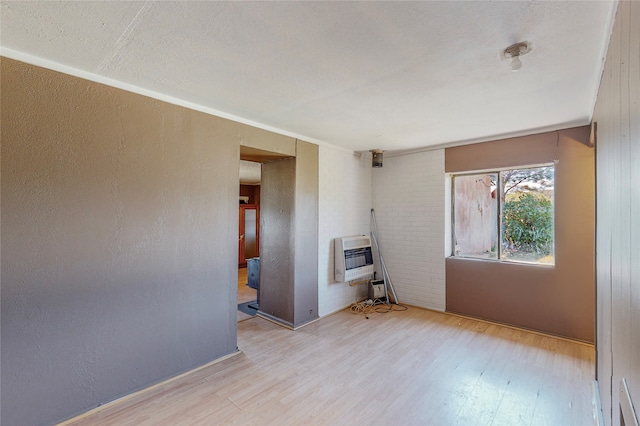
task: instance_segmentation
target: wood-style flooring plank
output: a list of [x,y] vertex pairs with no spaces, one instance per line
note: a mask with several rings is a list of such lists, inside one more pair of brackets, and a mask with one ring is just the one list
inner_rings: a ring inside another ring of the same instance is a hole
[[593,346],[472,319],[410,307],[407,311],[369,314],[369,319],[345,310],[293,331],[257,317],[238,323],[238,346],[243,353],[78,418],[72,425],[250,425],[352,425],[579,425],[592,424],[591,385],[594,374],[594,351]]

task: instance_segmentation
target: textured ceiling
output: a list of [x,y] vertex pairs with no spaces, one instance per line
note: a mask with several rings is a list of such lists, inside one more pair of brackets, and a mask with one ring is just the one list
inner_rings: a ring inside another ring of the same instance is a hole
[[[15,2],[2,0],[0,50],[2,55],[39,64],[52,62],[76,69],[81,75],[122,83],[199,106],[203,109],[317,143],[327,143],[353,150],[384,149],[389,150],[412,149],[530,133],[588,123],[591,116],[615,3],[602,1],[434,2],[188,2],[184,1],[110,2]],[[526,39],[534,49],[522,58],[523,68],[515,74],[499,55],[506,46]]]

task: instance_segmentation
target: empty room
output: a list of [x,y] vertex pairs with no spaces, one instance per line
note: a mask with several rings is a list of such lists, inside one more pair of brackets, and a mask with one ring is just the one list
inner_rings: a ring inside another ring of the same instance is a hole
[[348,425],[638,425],[640,383],[640,1],[323,1],[249,2],[227,1],[0,1],[0,185],[0,424],[8,426],[63,425]]

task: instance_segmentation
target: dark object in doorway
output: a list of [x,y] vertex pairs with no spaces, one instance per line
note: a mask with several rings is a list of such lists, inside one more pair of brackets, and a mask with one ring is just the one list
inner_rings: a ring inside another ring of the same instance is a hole
[[255,257],[253,258],[246,259],[247,263],[247,269],[248,277],[247,286],[256,290],[257,292],[257,303],[259,303],[259,296],[260,292],[259,287],[260,263],[260,257]]
[[238,304],[238,310],[244,313],[252,316],[256,315],[258,308],[257,302],[255,300],[253,301],[247,302],[240,304]]

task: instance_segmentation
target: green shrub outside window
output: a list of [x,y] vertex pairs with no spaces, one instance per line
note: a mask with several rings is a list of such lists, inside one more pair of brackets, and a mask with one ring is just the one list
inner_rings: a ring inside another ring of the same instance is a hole
[[473,174],[462,174],[453,176],[453,238],[454,256],[545,264],[554,264],[554,212],[553,208],[554,182],[554,165],[503,170]]

